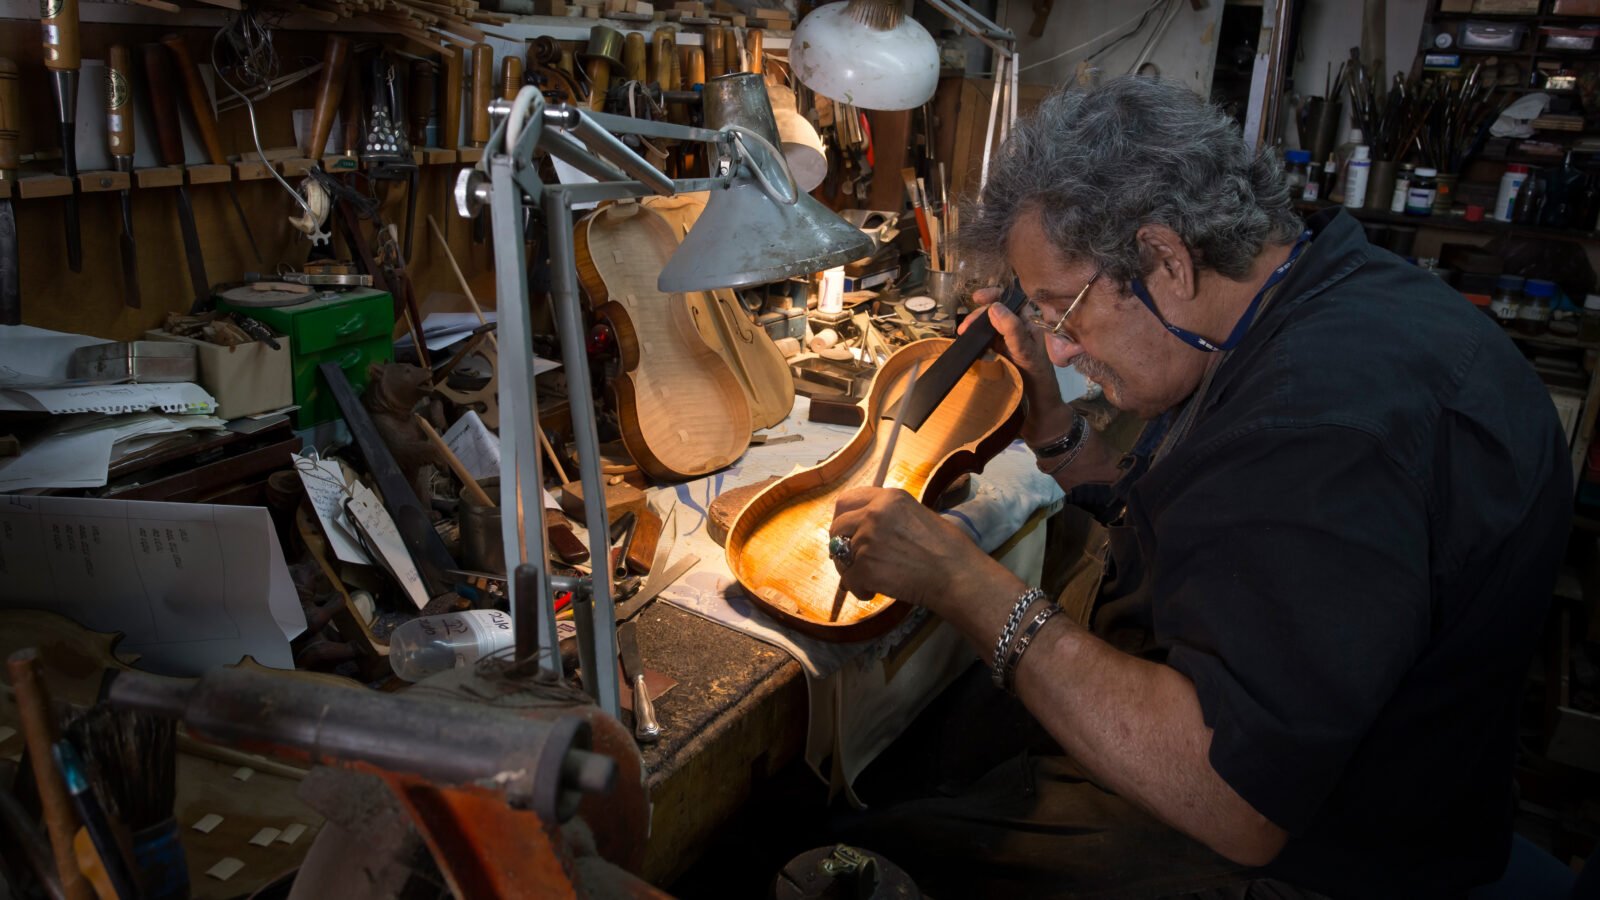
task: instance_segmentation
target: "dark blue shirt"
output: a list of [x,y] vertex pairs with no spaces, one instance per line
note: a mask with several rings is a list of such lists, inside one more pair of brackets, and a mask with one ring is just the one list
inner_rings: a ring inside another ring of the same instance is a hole
[[1127,509],[1112,535],[1107,581],[1095,614],[1096,630],[1138,620],[1168,663],[1193,681],[1212,737],[1211,765],[1245,800],[1291,835],[1271,870],[1278,877],[1334,896],[1447,896],[1500,876],[1509,847],[1516,710],[1528,666],[1543,624],[1570,522],[1572,481],[1568,450],[1548,392],[1501,329],[1442,281],[1367,243],[1357,220],[1339,211],[1312,220],[1317,234],[1247,338],[1222,364],[1189,432],[1164,458],[1134,468],[1119,488]]

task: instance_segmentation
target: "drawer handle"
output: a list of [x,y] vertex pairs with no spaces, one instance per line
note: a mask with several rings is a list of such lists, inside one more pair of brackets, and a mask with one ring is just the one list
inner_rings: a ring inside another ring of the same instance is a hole
[[362,330],[365,324],[365,314],[357,314],[345,323],[335,329],[335,333],[341,336],[347,336]]
[[348,370],[358,365],[363,360],[363,352],[358,349],[354,349],[347,352],[340,357],[339,365],[341,369]]

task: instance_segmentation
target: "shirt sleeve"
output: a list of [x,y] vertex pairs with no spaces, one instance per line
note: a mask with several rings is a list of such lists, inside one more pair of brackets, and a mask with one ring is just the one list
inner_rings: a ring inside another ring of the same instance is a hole
[[1168,483],[1169,499],[1150,498],[1156,540],[1154,636],[1168,651],[1167,663],[1193,681],[1212,740],[1208,758],[1219,775],[1254,808],[1291,834],[1303,831],[1333,789],[1358,745],[1427,642],[1430,627],[1428,513],[1422,491],[1366,431],[1339,426],[1259,428],[1195,456]]

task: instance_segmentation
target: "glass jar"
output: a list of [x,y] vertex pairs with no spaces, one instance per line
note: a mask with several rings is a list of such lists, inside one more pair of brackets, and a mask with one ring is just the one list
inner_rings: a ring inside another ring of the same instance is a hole
[[1390,209],[1392,213],[1405,213],[1409,188],[1415,168],[1412,164],[1404,163],[1399,166],[1394,189],[1391,199]]
[[1579,339],[1588,342],[1600,342],[1600,294],[1590,294],[1585,297],[1580,323]]
[[1547,280],[1529,279],[1524,283],[1524,299],[1517,316],[1516,325],[1518,332],[1529,335],[1538,335],[1546,331],[1557,292],[1555,283]]
[[1512,275],[1502,275],[1497,280],[1495,293],[1491,299],[1490,313],[1500,325],[1510,328],[1516,323],[1522,302],[1522,294],[1524,283],[1523,277]]
[[1405,214],[1416,216],[1428,216],[1432,213],[1436,197],[1437,185],[1437,170],[1429,167],[1419,167],[1413,171],[1408,187]]
[[1301,199],[1314,199],[1305,197],[1305,189],[1309,180],[1311,156],[1309,150],[1287,150],[1285,154],[1285,182],[1291,197],[1297,197]]

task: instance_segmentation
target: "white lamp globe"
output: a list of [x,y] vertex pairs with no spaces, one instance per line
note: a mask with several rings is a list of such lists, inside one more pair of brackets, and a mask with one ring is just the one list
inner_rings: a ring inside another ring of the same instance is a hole
[[903,14],[894,0],[844,0],[816,8],[800,22],[790,42],[789,61],[796,76],[810,89],[830,99],[870,110],[901,110],[919,107],[931,98],[938,84],[939,54],[934,40],[920,24]]

